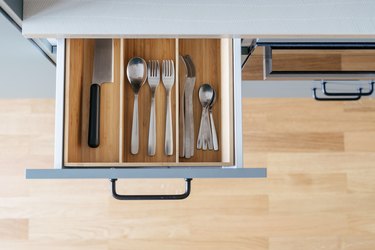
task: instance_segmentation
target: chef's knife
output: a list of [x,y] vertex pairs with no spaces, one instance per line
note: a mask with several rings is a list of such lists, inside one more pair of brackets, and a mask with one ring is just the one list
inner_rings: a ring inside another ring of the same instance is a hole
[[99,147],[100,141],[100,85],[104,83],[109,83],[113,82],[113,39],[95,39],[94,57],[93,72],[92,83],[90,87],[90,103],[89,120],[89,124],[88,145],[93,148]]

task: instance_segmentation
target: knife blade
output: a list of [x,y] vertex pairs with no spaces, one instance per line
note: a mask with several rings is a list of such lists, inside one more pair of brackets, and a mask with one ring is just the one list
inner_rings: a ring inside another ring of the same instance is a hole
[[[182,129],[182,138],[180,146],[180,157],[185,157],[185,143],[186,145],[185,138],[186,137],[185,134],[186,133],[185,126],[185,88],[182,93],[182,95],[180,103],[180,122]],[[183,57],[183,56],[180,55],[179,59],[182,66],[181,65],[180,77],[182,81],[182,85],[184,88],[186,84],[187,74],[188,76],[188,71],[186,63]]]
[[188,132],[186,133],[187,137],[186,139],[189,143],[186,144],[185,157],[190,158],[194,156],[195,143],[194,142],[194,125],[193,104],[193,100],[194,88],[196,79],[195,74],[195,67],[191,58],[189,55],[185,55],[184,58],[185,61],[188,69],[188,77],[186,78],[185,89],[185,111],[186,109],[185,118],[186,116],[185,124],[185,128]]

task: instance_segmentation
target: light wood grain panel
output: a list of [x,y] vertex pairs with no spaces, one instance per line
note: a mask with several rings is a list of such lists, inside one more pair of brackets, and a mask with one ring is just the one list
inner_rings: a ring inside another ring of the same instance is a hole
[[[276,214],[280,214],[297,213],[301,214],[322,213],[337,213],[346,214],[360,208],[362,213],[372,213],[375,196],[373,193],[363,194],[353,194],[345,192],[346,190],[342,189],[341,192],[337,192],[335,195],[335,199],[332,199],[332,194],[321,191],[316,193],[310,192],[308,196],[300,193],[292,195],[290,193],[278,194],[270,194],[269,197],[271,206],[269,208],[270,212]],[[313,185],[317,185],[311,183]]]
[[0,241],[5,240],[24,240],[28,239],[29,220],[27,219],[0,219]]
[[177,249],[186,250],[194,249],[215,250],[225,250],[229,249],[244,250],[248,250],[250,246],[252,250],[263,250],[267,249],[268,243],[267,239],[264,237],[245,237],[247,238],[235,239],[226,238],[222,239],[215,239],[216,245],[212,245],[213,240],[203,240],[205,239],[193,240],[183,239],[178,241],[172,240],[161,240],[157,239],[155,240],[135,239],[130,242],[126,239],[112,240],[109,243],[109,250],[120,250],[124,249],[124,244],[130,249],[145,249],[143,250],[154,249],[173,250]]
[[119,162],[119,137],[120,81],[120,39],[114,39],[114,82],[101,84],[100,105],[100,146],[97,148],[90,148],[87,143],[88,139],[88,128],[90,89],[92,77],[94,49],[94,39],[67,39],[66,60],[67,66],[66,76],[65,113],[65,162]]
[[29,239],[31,240],[24,240],[10,241],[12,240],[1,241],[1,245],[2,249],[11,250],[9,249],[26,250],[52,250],[50,249],[59,250],[108,250],[108,245],[107,241],[91,240],[86,241],[76,240],[72,240],[66,241],[62,240],[54,241],[56,240],[43,239],[35,240]]
[[[364,152],[368,151],[369,152],[373,152],[372,148],[375,148],[375,133],[373,132],[365,132],[361,131],[363,132],[347,132],[345,135],[345,147],[346,151],[351,152],[351,151]],[[366,134],[366,136],[362,135]]]
[[341,59],[342,55],[346,51],[328,50],[278,50],[274,49],[272,52],[272,70],[275,71],[338,71],[343,70],[341,63]]
[[375,71],[375,51],[373,50],[274,50],[272,58],[273,62],[273,70],[278,71],[357,71]]
[[374,236],[375,232],[375,226],[372,222],[375,218],[375,214],[373,213],[368,213],[362,212],[360,207],[359,207],[355,210],[351,211],[348,215],[348,224],[351,236]]
[[313,151],[318,152],[331,151],[336,152],[340,152],[344,151],[344,135],[341,133],[336,133],[332,132],[328,133],[316,133],[290,132],[286,133],[270,132],[265,134],[263,133],[256,133],[258,132],[250,133],[244,132],[243,134],[244,140],[252,141],[249,149],[253,151],[264,151],[268,150],[275,152],[309,152]]
[[[293,152],[293,155],[289,152],[283,152],[277,153],[273,152],[265,153],[267,157],[267,163],[270,173],[282,174],[286,171],[289,173],[293,173],[316,174],[321,173],[328,169],[334,173],[350,173],[349,177],[351,178],[356,173],[364,178],[363,173],[367,171],[371,172],[372,168],[372,164],[371,162],[375,160],[375,154],[368,152],[315,152]],[[320,157],[325,160],[316,159]],[[363,183],[363,188],[367,183]]]
[[371,250],[374,248],[375,244],[375,237],[371,236],[348,236],[346,237],[342,237],[341,239],[342,243],[341,244],[343,250]]
[[[267,167],[269,177],[265,179],[231,179],[225,180],[205,179],[193,180],[192,194],[187,200],[177,201],[121,202],[110,197],[109,180],[24,180],[24,166],[36,168],[51,168],[53,163],[52,150],[43,144],[53,144],[53,122],[54,102],[34,100],[0,100],[0,116],[7,114],[7,126],[0,125],[0,148],[5,151],[0,153],[0,184],[2,196],[0,200],[0,248],[6,250],[44,250],[51,249],[64,250],[154,249],[231,249],[294,250],[308,249],[372,250],[375,246],[374,228],[375,152],[370,152],[371,142],[365,140],[369,132],[375,132],[375,127],[371,128],[374,99],[356,103],[334,103],[321,105],[309,100],[297,99],[281,100],[244,99],[244,133],[259,133],[268,143],[244,139],[244,158],[246,167]],[[272,138],[266,136],[268,130],[277,126],[268,124],[281,122],[281,116],[290,121],[290,127],[282,125],[278,130],[279,134],[289,134],[293,127],[300,133],[301,118],[306,117],[303,127],[309,133],[343,133],[343,151],[318,151],[315,145],[305,145],[303,150],[298,151],[290,144],[281,152],[273,150]],[[177,193],[183,190],[183,180],[120,180],[118,186],[121,193]],[[315,130],[316,121],[325,119],[322,114],[326,113],[330,126],[322,126]],[[258,143],[269,147],[254,151]],[[32,129],[28,132],[23,124],[27,122]],[[320,112],[306,112],[319,107]],[[354,131],[356,140],[349,138]],[[349,145],[357,150],[347,151]],[[312,126],[307,126],[310,118]],[[341,125],[344,120],[347,124]]]
[[320,249],[329,250],[341,250],[341,241],[340,237],[273,237],[269,239],[269,250],[289,249],[293,249],[314,250]]
[[[302,50],[274,49],[272,52],[272,70],[275,71],[375,71],[375,50],[317,50]],[[272,80],[277,78],[271,76],[266,77],[264,73],[264,47],[257,47],[245,65],[242,71],[242,76],[243,80]],[[284,77],[284,79],[288,79],[288,77]]]
[[263,64],[264,66],[263,60],[264,62],[264,48],[262,47],[257,47],[253,52],[253,54],[249,57],[247,62],[244,66],[242,70],[242,79],[245,80],[264,80],[264,69]]
[[[170,156],[165,155],[164,150],[166,115],[166,91],[161,80],[155,93],[156,106],[156,152],[155,156],[148,156],[147,150],[149,125],[151,105],[151,91],[147,81],[139,92],[139,131],[140,136],[139,141],[139,153],[135,155],[131,154],[130,150],[133,110],[134,95],[127,77],[124,77],[124,101],[123,105],[124,109],[124,119],[123,123],[124,128],[123,141],[123,162],[176,162],[176,94],[176,82],[171,91],[172,113],[172,123],[174,147],[174,154]],[[176,44],[175,39],[123,39],[123,53],[124,67],[126,67],[130,59],[136,56],[141,57],[147,61],[151,60],[159,60],[160,70],[162,70],[162,60],[173,60],[176,64],[175,60]]]

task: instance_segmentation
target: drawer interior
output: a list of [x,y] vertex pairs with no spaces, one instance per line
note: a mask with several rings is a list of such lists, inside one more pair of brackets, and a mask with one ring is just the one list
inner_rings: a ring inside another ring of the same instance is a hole
[[[66,39],[65,62],[66,66],[65,85],[64,144],[64,167],[95,167],[164,166],[219,166],[234,165],[234,133],[233,100],[233,70],[232,39],[134,39],[122,38],[114,40],[114,82],[102,84],[100,98],[100,146],[96,148],[89,148],[88,143],[89,94],[92,77],[94,46],[95,39]],[[171,59],[175,64],[175,83],[171,91],[173,140],[173,156],[164,155],[164,147],[166,104],[166,93],[161,80],[156,92],[156,156],[148,156],[147,151],[150,110],[151,91],[146,81],[139,93],[139,153],[134,155],[130,152],[134,94],[131,88],[126,75],[126,67],[129,59],[135,56],[139,56],[146,60],[159,60],[160,64],[162,60]],[[179,110],[184,88],[183,83],[179,78],[180,64],[179,55],[190,55],[196,68],[196,79],[193,98],[195,144],[197,139],[201,116],[202,107],[198,97],[198,90],[201,84],[210,83],[217,93],[217,97],[213,110],[213,116],[219,143],[219,150],[195,150],[194,156],[188,160],[179,155],[182,137]]]

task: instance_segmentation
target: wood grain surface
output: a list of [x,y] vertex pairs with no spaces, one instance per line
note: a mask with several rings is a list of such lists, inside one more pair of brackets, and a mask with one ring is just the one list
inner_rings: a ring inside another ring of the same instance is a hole
[[[290,50],[285,49],[281,50],[273,50],[272,57],[272,70],[275,71],[375,71],[375,50]],[[264,70],[264,47],[257,47],[245,65],[243,71],[243,80],[263,80],[265,79]],[[277,78],[276,77],[269,77],[265,80],[272,80]]]
[[94,47],[94,39],[68,39],[66,53],[66,75],[65,106],[65,145],[64,149],[65,153],[65,163],[96,162],[119,162],[119,138],[120,93],[120,39],[114,40],[114,82],[101,84],[100,103],[100,147],[91,149],[88,145],[88,125],[89,113],[90,89],[92,78]]
[[[192,195],[185,201],[117,201],[110,197],[109,180],[25,180],[24,174],[25,168],[53,168],[54,100],[0,100],[0,119],[7,122],[0,123],[0,250],[57,250],[178,249],[192,249],[311,250],[321,249],[338,250],[373,250],[375,246],[375,155],[374,151],[375,131],[375,101],[367,99],[349,103],[322,103],[307,99],[244,99],[243,103],[244,141],[244,162],[247,167],[268,167],[268,179],[195,179],[192,183]],[[176,193],[183,190],[183,180],[120,180],[118,184],[119,193]],[[319,134],[321,142],[310,135]],[[253,141],[255,135],[259,138]]]

